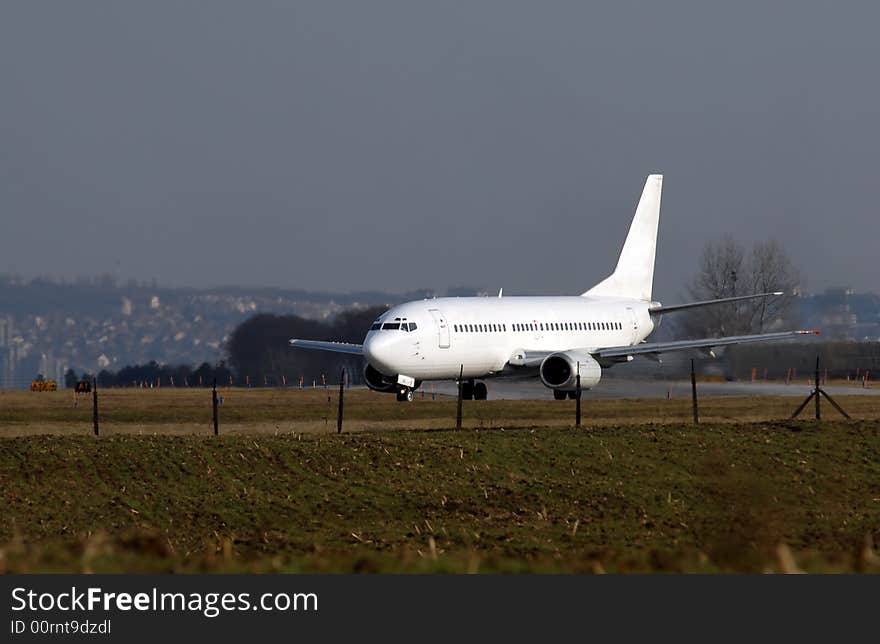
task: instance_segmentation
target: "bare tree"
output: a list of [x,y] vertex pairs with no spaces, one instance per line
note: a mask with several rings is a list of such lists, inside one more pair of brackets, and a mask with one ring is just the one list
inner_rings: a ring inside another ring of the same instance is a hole
[[755,293],[782,291],[784,295],[780,297],[753,300],[746,303],[746,310],[750,310],[750,329],[755,332],[763,332],[775,323],[791,323],[795,321],[795,296],[800,280],[798,272],[777,240],[758,241],[753,246],[750,257],[750,270],[751,290]]
[[[730,236],[726,235],[719,239],[706,243],[701,254],[697,273],[687,288],[690,298],[697,301],[732,297],[743,293],[738,293],[737,283],[743,273],[745,254],[743,247]],[[707,337],[711,335],[725,335],[734,334],[741,325],[737,318],[735,305],[729,304],[696,309],[679,315],[676,321],[682,332],[688,337]]]
[[707,242],[700,257],[698,272],[686,289],[693,300],[706,300],[769,292],[782,291],[786,294],[781,297],[759,299],[707,307],[680,314],[678,325],[682,333],[690,337],[702,337],[758,333],[790,321],[793,313],[794,295],[799,279],[797,272],[781,245],[774,240],[756,242],[749,253],[745,247],[730,236],[726,235],[718,240]]

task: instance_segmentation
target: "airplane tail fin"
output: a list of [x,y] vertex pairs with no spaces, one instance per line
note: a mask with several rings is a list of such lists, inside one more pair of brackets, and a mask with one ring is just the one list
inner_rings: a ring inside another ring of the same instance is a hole
[[599,295],[624,297],[650,301],[652,297],[652,290],[663,175],[653,174],[648,177],[620,255],[615,271],[608,277],[581,295]]

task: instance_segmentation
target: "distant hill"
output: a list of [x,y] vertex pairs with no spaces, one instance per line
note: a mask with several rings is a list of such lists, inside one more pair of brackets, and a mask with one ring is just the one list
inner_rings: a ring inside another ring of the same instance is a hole
[[96,371],[103,368],[114,370],[129,364],[148,362],[198,364],[205,361],[214,362],[224,357],[224,345],[230,332],[241,322],[257,313],[293,314],[309,319],[326,320],[345,310],[395,304],[407,300],[432,296],[429,291],[392,294],[375,291],[340,293],[317,292],[297,289],[228,287],[207,288],[170,288],[133,282],[123,285],[108,277],[62,282],[46,279],[25,279],[0,275],[0,387],[24,386],[37,373],[59,380],[65,369]]

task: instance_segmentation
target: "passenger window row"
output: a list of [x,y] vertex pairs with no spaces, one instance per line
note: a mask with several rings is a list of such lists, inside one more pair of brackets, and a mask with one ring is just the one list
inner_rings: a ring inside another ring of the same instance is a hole
[[[536,331],[596,331],[623,330],[623,324],[619,322],[563,322],[543,323],[533,322],[529,323],[513,323],[510,328],[515,332]],[[481,333],[490,332],[507,332],[507,324],[453,324],[454,332],[477,332]]]
[[507,324],[455,324],[453,327],[455,332],[476,332],[480,333],[493,332],[507,332]]

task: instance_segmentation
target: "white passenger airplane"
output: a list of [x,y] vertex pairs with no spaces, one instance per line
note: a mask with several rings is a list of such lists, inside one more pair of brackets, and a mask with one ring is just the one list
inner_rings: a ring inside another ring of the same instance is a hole
[[537,375],[559,400],[575,396],[578,372],[583,390],[599,384],[603,370],[641,355],[657,360],[665,352],[699,349],[713,355],[712,349],[719,346],[784,339],[819,331],[792,331],[705,339],[647,343],[646,339],[658,325],[663,313],[734,301],[781,295],[776,292],[665,306],[652,300],[652,287],[663,175],[649,175],[614,273],[579,296],[502,297],[438,298],[409,302],[391,308],[372,324],[362,345],[346,343],[291,339],[290,346],[360,355],[365,358],[364,379],[371,390],[397,394],[398,401],[410,401],[422,381],[463,379],[462,394],[465,399],[487,399],[486,378],[510,375]]

